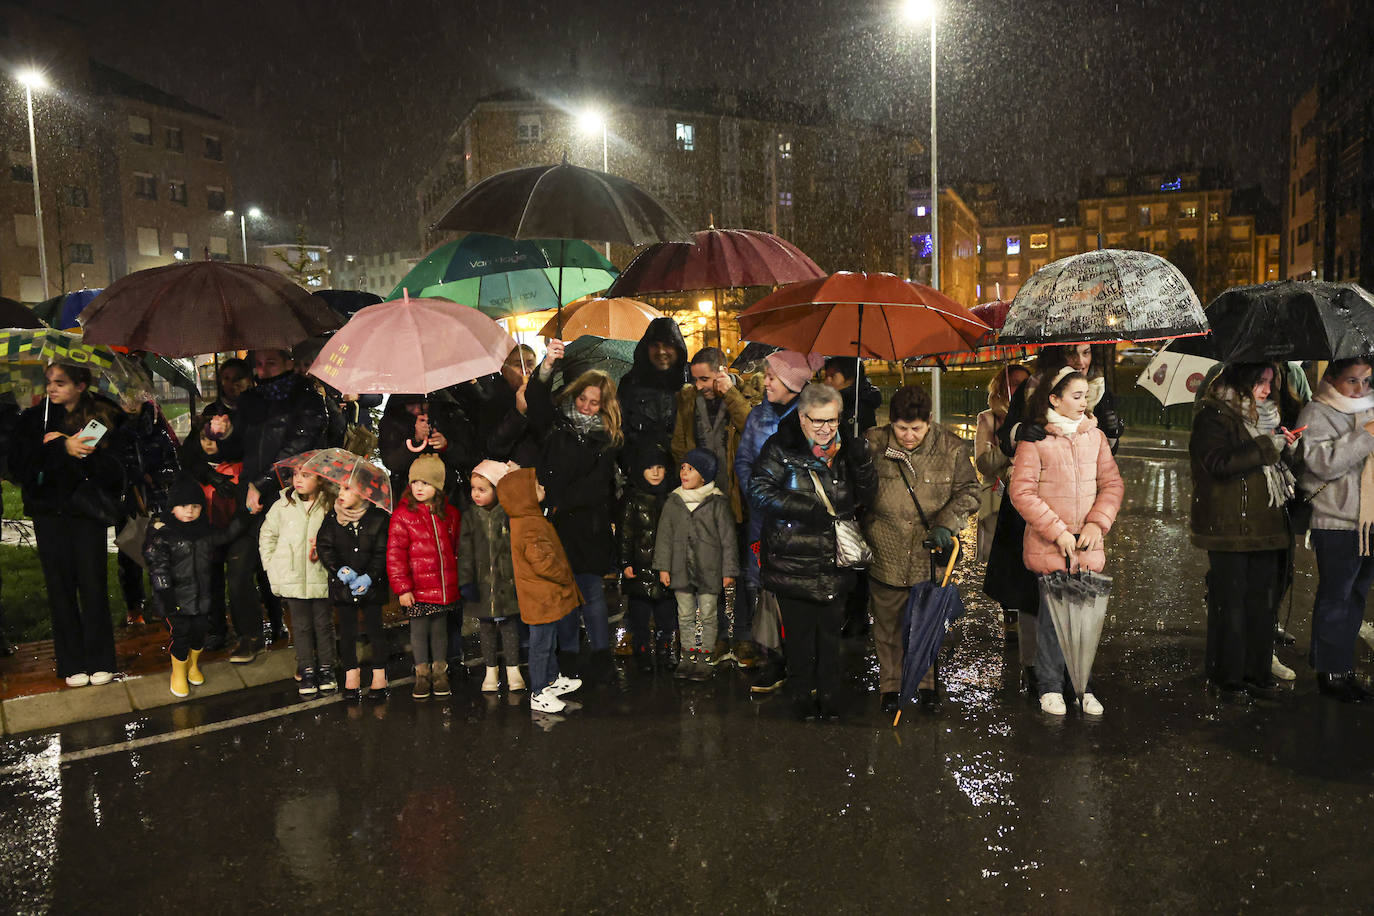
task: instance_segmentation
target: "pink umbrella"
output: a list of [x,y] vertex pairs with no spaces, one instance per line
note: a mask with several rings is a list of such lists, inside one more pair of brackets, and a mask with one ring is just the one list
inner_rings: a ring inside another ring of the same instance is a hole
[[345,394],[424,394],[497,372],[516,342],[495,321],[475,309],[460,307],[450,302],[432,299],[410,299],[406,297],[360,309],[330,340],[311,367],[309,372]]

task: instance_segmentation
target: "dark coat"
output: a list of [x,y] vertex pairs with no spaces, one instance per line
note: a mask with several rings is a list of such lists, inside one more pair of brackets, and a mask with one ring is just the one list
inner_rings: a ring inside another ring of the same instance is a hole
[[[675,320],[668,317],[653,319],[636,347],[633,366],[620,382],[618,396],[622,412],[624,433],[628,443],[646,438],[665,447],[670,447],[675,424],[678,393],[687,382],[687,351],[685,341]],[[648,348],[651,343],[667,343],[675,349],[679,357],[669,370],[657,370],[649,361]]]
[[241,514],[226,528],[218,529],[202,524],[190,529],[164,517],[154,521],[149,527],[144,547],[144,556],[153,590],[163,597],[163,607],[170,616],[201,616],[210,614],[213,606],[212,574],[215,567],[224,563],[219,551],[243,535],[249,525]]
[[72,458],[67,452],[64,438],[43,443],[46,432],[77,433],[84,424],[75,422],[61,407],[52,407],[44,424],[44,402],[24,411],[18,420],[10,453],[10,472],[21,487],[25,513],[32,517],[64,516],[94,520],[113,526],[121,516],[125,479],[117,442],[118,427],[122,422],[122,413],[114,408],[97,407],[97,418],[110,429],[89,456],[83,459]]
[[126,477],[125,511],[129,514],[159,513],[168,508],[165,503],[166,494],[180,468],[177,442],[161,410],[152,402],[145,402],[136,416],[128,418],[122,426],[117,442]]
[[760,561],[762,586],[779,595],[812,601],[827,601],[854,589],[855,572],[835,566],[834,520],[816,494],[809,471],[815,471],[839,517],[853,519],[876,498],[877,473],[865,439],[854,439],[842,424],[840,428],[841,449],[831,467],[811,453],[795,411],[782,420],[776,433],[765,444],[754,466],[748,493],[750,507],[764,515]]
[[692,591],[708,594],[718,594],[723,587],[725,577],[733,578],[739,576],[739,563],[736,524],[729,498],[718,488],[693,511],[689,510],[681,494],[676,491],[667,499],[658,527],[654,557],[654,568],[670,573],[670,588],[674,591]]
[[1291,544],[1285,506],[1270,506],[1263,467],[1281,462],[1283,456],[1269,436],[1252,437],[1246,430],[1242,416],[1233,405],[1211,396],[1203,400],[1195,419],[1189,445],[1193,482],[1191,525],[1193,545],[1205,550],[1226,551],[1286,550]]
[[664,486],[664,492],[657,493],[641,487],[631,485],[627,490],[616,532],[617,540],[617,564],[620,571],[631,567],[635,574],[633,578],[625,577],[621,585],[621,593],[629,597],[657,600],[666,596],[668,590],[661,585],[654,562],[654,551],[659,521],[670,491]]
[[[320,561],[329,572],[329,597],[337,606],[382,605],[389,599],[387,557],[390,517],[382,508],[370,507],[356,526],[340,524],[336,511],[330,510],[321,524],[316,540],[316,551]],[[337,571],[346,566],[359,574],[368,574],[372,583],[365,595],[353,596],[350,586],[337,579]]]
[[842,402],[842,422],[852,430],[857,390],[859,427],[861,434],[877,425],[877,410],[882,404],[882,392],[870,382],[865,375],[853,384],[840,391]]
[[473,505],[464,515],[458,551],[458,573],[461,585],[476,585],[479,597],[476,602],[464,602],[464,615],[482,618],[500,618],[520,615],[515,586],[510,521],[499,503],[486,508]]
[[310,382],[295,372],[288,372],[262,382],[245,392],[239,399],[237,425],[242,428],[244,450],[241,483],[254,485],[262,495],[264,506],[271,503],[281,484],[273,467],[276,462],[309,450],[325,447],[328,418],[323,398]]
[[616,559],[612,536],[612,510],[616,500],[616,458],[618,450],[603,430],[583,435],[568,417],[554,405],[547,383],[536,373],[526,390],[530,421],[545,431],[543,448],[538,466],[538,479],[546,489],[545,505],[575,573],[607,574],[615,568]]
[[521,467],[536,467],[540,454],[542,442],[539,432],[517,408],[515,392],[501,376],[497,375],[494,382],[480,387],[486,395],[483,405],[479,433],[484,446],[482,457],[500,461],[511,461]]
[[445,466],[445,494],[451,503],[461,506],[466,500],[467,478],[472,469],[483,456],[477,453],[475,428],[460,405],[445,393],[431,397],[428,404],[431,427],[442,433],[447,440],[447,447],[439,453],[426,444],[420,451],[412,451],[407,445],[414,435],[415,417],[406,410],[407,405],[419,402],[421,398],[410,396],[393,396],[389,401],[378,430],[379,450],[383,463],[392,476],[393,494],[398,500],[408,486],[408,471],[415,458],[421,454],[438,454]]

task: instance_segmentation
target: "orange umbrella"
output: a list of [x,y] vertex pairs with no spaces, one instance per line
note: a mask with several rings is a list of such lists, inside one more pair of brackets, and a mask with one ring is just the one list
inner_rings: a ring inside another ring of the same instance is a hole
[[[573,303],[563,309],[561,335],[563,339],[575,339],[584,335],[592,335],[608,339],[627,340],[640,340],[652,320],[663,317],[662,313],[644,303],[628,298],[593,298]],[[540,328],[539,335],[545,338],[559,336],[557,316]]]

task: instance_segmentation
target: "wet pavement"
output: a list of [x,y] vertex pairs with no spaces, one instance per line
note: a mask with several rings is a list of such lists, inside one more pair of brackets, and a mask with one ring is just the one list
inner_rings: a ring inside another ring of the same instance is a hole
[[[623,686],[583,690],[581,710],[534,722],[521,695],[484,697],[475,677],[459,683],[451,701],[413,702],[404,690],[378,706],[326,702],[300,709],[288,687],[264,687],[0,744],[0,912],[293,911],[312,906],[344,911],[701,912],[934,910],[1054,912],[1359,910],[1368,902],[1369,823],[1374,812],[1374,710],[1323,701],[1297,651],[1279,652],[1299,673],[1298,687],[1280,700],[1242,709],[1220,706],[1202,688],[1204,557],[1186,543],[1188,467],[1177,459],[1126,458],[1127,503],[1109,541],[1116,588],[1095,673],[1106,716],[1049,720],[1019,691],[1016,650],[1002,645],[995,610],[978,592],[979,572],[966,566],[961,584],[970,613],[956,626],[952,656],[944,665],[948,699],[940,716],[908,712],[897,729],[877,710],[875,665],[857,642],[847,645],[849,715],[837,724],[798,724],[788,717],[785,698],[749,699],[745,672],[724,672],[706,686],[626,675]],[[1304,649],[1313,579],[1311,554],[1300,551],[1293,630]]]

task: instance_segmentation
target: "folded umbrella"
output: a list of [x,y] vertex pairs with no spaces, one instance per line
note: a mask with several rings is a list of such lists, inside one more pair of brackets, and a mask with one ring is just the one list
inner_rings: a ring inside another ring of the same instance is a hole
[[[903,614],[904,651],[899,699],[902,704],[916,698],[920,682],[935,663],[945,635],[965,610],[958,588],[949,584],[961,548],[957,538],[942,573],[936,569],[932,551],[932,580],[918,583],[912,587]],[[893,721],[894,727],[900,722],[901,712],[900,707]]]
[[1151,340],[1205,333],[1209,323],[1190,284],[1180,271],[1166,260],[1148,252],[1111,249],[1100,249],[1053,261],[1033,274],[1016,294],[997,341],[999,345]]
[[[1060,571],[1038,577],[1038,581],[1044,605],[1050,613],[1073,688],[1079,697],[1085,694],[1100,640],[1113,578],[1104,574],[1090,571],[1066,572]],[[1045,673],[1044,678],[1051,679],[1054,675]]]
[[386,302],[361,309],[330,339],[308,371],[343,394],[426,394],[449,386],[499,372],[516,341],[492,319],[478,311],[439,300],[411,299],[406,294],[401,301]]

